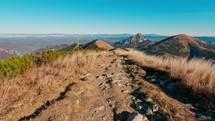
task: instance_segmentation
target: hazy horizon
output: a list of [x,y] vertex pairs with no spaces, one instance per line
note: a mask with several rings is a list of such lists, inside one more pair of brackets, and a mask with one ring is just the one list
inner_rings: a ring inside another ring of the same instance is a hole
[[19,33],[42,34],[56,33],[75,34],[102,34],[109,33],[118,34],[127,33],[131,34],[142,33],[153,33],[161,35],[170,35],[185,34],[193,36],[215,36],[215,25],[215,14],[215,6],[214,8],[215,1],[207,0],[201,1],[203,0],[178,0],[174,1],[170,0],[163,1],[157,0],[147,1],[149,0],[126,0],[122,1],[110,0],[81,0],[77,1],[71,0],[6,0],[4,1],[0,1],[0,13],[1,17],[0,22],[0,33]]
[[[81,34],[73,33],[0,33],[0,35],[69,35],[76,36],[81,35],[79,36],[84,35],[89,35],[87,36],[93,35],[91,36],[96,35],[124,35],[122,34],[127,35],[135,35],[139,33],[92,33],[94,34],[86,33]],[[192,35],[184,33],[173,34],[171,35],[172,34],[167,35],[154,33],[144,33],[138,32],[140,33],[147,36],[173,36],[181,34],[185,34],[189,36],[204,37],[204,36],[207,37],[215,37],[215,35]]]

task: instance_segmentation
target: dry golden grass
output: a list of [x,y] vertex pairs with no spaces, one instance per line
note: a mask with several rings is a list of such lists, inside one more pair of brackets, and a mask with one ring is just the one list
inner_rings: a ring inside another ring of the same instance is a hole
[[199,94],[203,94],[209,96],[207,97],[214,98],[215,96],[215,66],[211,60],[197,59],[192,59],[188,62],[186,58],[165,58],[158,56],[147,55],[142,52],[135,50],[124,51],[120,50],[116,50],[115,52],[120,55],[124,55],[129,56],[127,57],[141,66],[143,66],[151,68],[158,70],[165,71],[169,73],[171,77],[179,79],[181,79],[182,83],[183,84],[187,87],[191,88],[193,91]]
[[64,58],[59,59],[51,64],[43,65],[40,67],[34,67],[28,70],[23,74],[14,79],[10,80],[1,80],[0,87],[0,120],[9,121],[16,120],[26,115],[32,114],[35,110],[42,105],[48,100],[54,99],[58,96],[60,92],[64,91],[65,87],[72,82],[79,81],[79,76],[85,74],[94,70],[96,66],[107,61],[107,52],[94,52],[85,54],[81,53],[68,56]]

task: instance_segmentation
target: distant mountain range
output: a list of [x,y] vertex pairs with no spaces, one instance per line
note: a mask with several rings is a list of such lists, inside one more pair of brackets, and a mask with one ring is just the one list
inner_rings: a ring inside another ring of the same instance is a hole
[[[0,48],[5,49],[9,52],[9,56],[14,55],[21,55],[27,53],[31,53],[39,50],[40,51],[49,49],[54,50],[60,50],[66,48],[66,47],[70,48],[72,48],[68,46],[76,46],[71,44],[78,42],[77,41],[79,38],[81,44],[82,43],[88,43],[89,41],[96,40],[96,39],[103,40],[110,44],[114,44],[115,46],[119,46],[124,48],[129,47],[133,48],[137,48],[141,47],[141,49],[147,45],[164,39],[169,37],[170,36],[166,36],[154,34],[149,34],[141,35],[143,34],[138,34],[134,36],[130,34],[79,34],[81,35],[75,34],[65,34],[56,33],[52,34],[0,34]],[[214,43],[215,45],[215,37],[204,36],[200,37],[194,37],[200,40],[206,41],[208,43]],[[4,55],[6,54],[2,54],[0,55]]]
[[52,50],[67,51],[80,48],[81,49],[96,49],[94,48],[108,50],[114,49],[114,47],[106,42],[102,40],[97,39],[95,40],[94,40],[84,44],[85,43],[74,43],[70,45],[68,44],[63,44],[49,47],[40,49],[36,51]]
[[[179,56],[192,58],[195,57],[203,57],[209,59],[215,59],[215,45],[201,40],[197,38],[192,37],[184,34],[181,34],[169,37],[156,41],[151,41],[143,36],[142,34],[136,34],[138,35],[134,35],[126,39],[124,39],[115,43],[115,45],[124,48],[135,48],[143,51],[149,54],[157,55],[161,55],[169,57],[172,56]],[[143,39],[138,39],[140,38],[145,38]]]
[[[28,41],[26,40],[27,38],[29,42],[30,41],[36,40],[40,42],[41,41],[53,41],[57,40],[66,41],[73,40],[71,41],[76,41],[79,36],[80,40],[84,40],[88,41],[97,39],[106,40],[118,41],[124,39],[128,38],[129,37],[133,35],[131,34],[65,34],[57,33],[53,33],[51,34],[0,34],[0,42],[5,41],[7,42],[16,40],[19,41]],[[155,34],[144,34],[145,37],[153,41],[163,39],[168,37],[170,36]],[[206,41],[210,43],[215,43],[215,36],[193,36],[198,39]]]

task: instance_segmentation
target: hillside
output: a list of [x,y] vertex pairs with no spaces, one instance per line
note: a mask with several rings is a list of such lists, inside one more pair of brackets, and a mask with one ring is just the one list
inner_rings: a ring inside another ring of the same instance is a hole
[[57,50],[64,51],[68,51],[80,48],[81,49],[86,49],[84,50],[99,48],[99,49],[110,50],[114,48],[114,47],[109,44],[106,42],[102,40],[96,39],[96,40],[88,42],[89,43],[81,43],[77,44],[79,43],[67,44],[63,44],[52,46],[47,46],[46,48],[42,48],[38,50],[37,49],[37,53],[39,51],[54,50],[59,51]]
[[[78,121],[99,121],[103,120],[110,121],[181,121],[215,120],[214,110],[215,106],[214,102],[209,102],[215,98],[215,92],[212,90],[214,86],[214,82],[210,82],[214,79],[213,73],[215,66],[209,64],[211,62],[196,60],[191,60],[192,63],[182,60],[179,61],[183,63],[183,67],[187,67],[193,73],[181,73],[177,72],[177,74],[186,74],[179,76],[183,79],[187,74],[191,78],[186,78],[185,83],[181,80],[173,78],[178,75],[172,75],[173,70],[180,71],[179,66],[175,67],[178,62],[173,62],[170,68],[171,76],[167,73],[166,62],[159,64],[162,59],[159,57],[144,56],[141,52],[127,51],[121,49],[113,51],[94,52],[84,53],[75,53],[45,65],[35,66],[25,71],[16,78],[8,80],[1,80],[0,87],[0,120],[5,121],[11,121],[15,120],[24,121],[28,120],[43,121],[48,120],[57,121],[61,120]],[[188,82],[195,80],[196,82],[201,81],[202,78],[211,84],[210,89],[206,83],[202,87],[197,83]],[[202,68],[195,68],[195,64],[201,63]],[[196,87],[196,90],[191,90],[186,88],[186,84],[192,88]],[[210,98],[202,96],[200,94],[210,94]],[[153,69],[147,68],[143,68],[143,66],[152,67]],[[198,79],[191,75],[195,73]],[[210,66],[211,70],[204,70]],[[205,75],[200,75],[203,71]],[[198,95],[197,91],[201,91]]]
[[42,48],[35,51],[37,52],[50,50],[61,50],[71,45],[67,44],[61,44],[59,45],[51,45],[47,46],[44,48]]
[[191,58],[196,57],[202,57],[214,59],[215,57],[215,45],[212,45],[208,43],[184,34],[180,34],[175,36],[169,37],[165,39],[151,43],[149,46],[142,46],[136,47],[141,50],[142,50],[147,53],[151,54],[160,55],[176,56],[189,57]]
[[138,34],[131,36],[128,38],[122,40],[115,43],[116,46],[124,48],[134,48],[138,46],[150,43],[150,41],[141,34],[139,32]]
[[114,47],[102,40],[100,40],[96,39],[96,40],[90,42],[85,44],[85,45],[82,46],[83,49],[89,49],[98,48],[106,50],[110,50],[115,48]]
[[79,43],[75,43],[62,49],[61,50],[63,51],[67,51],[75,49],[82,48],[82,46],[85,44]]

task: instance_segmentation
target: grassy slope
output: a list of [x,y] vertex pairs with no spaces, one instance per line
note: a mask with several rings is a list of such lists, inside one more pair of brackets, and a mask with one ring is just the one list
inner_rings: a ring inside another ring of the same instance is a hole
[[39,67],[34,67],[29,69],[25,72],[19,76],[11,80],[3,80],[0,84],[0,96],[1,94],[0,103],[0,120],[8,121],[12,120],[16,120],[25,115],[28,115],[34,112],[36,108],[40,106],[47,100],[53,99],[58,96],[58,94],[64,90],[66,86],[72,82],[78,81],[80,76],[94,70],[96,65],[103,63],[107,60],[106,57],[107,56],[106,52],[93,52],[85,54],[82,53],[70,55],[64,58],[61,58],[56,61],[52,62],[49,64],[43,65]]
[[[126,52],[122,51],[117,52],[123,54],[121,55],[126,55],[132,60],[136,62],[141,66],[152,68],[158,70],[164,71],[169,73],[171,77],[178,79],[180,79],[182,84],[186,87],[191,89],[194,93],[192,93],[196,96],[205,97],[214,104],[213,100],[215,99],[215,89],[214,91],[215,85],[215,66],[211,61],[207,61],[203,59],[192,59],[188,61],[184,58],[164,58],[157,56],[152,56],[144,54],[143,52],[131,50],[131,51]],[[213,104],[211,108],[215,108]]]

